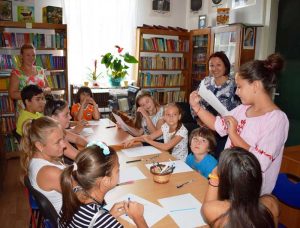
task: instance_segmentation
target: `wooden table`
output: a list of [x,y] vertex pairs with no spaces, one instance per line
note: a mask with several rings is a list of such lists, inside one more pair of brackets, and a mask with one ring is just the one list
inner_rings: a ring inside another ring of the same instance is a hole
[[[148,178],[140,180],[128,185],[117,186],[112,193],[105,199],[108,203],[114,200],[116,200],[129,193],[134,194],[160,206],[158,199],[189,193],[193,195],[193,196],[202,203],[208,186],[208,182],[205,178],[195,171],[172,174],[169,182],[165,184],[160,184],[153,182],[152,175],[145,165],[146,161],[131,163],[126,163],[126,161],[141,158],[146,158],[153,157],[151,155],[142,157],[130,158],[126,157],[123,153],[118,153],[120,166],[125,167],[130,167],[134,166],[138,167],[143,174]],[[110,124],[107,119],[102,120],[104,125],[93,126],[95,134],[89,137],[89,139],[97,139],[103,141],[109,145],[120,148],[120,143],[132,137],[121,129],[113,128],[105,128]],[[156,223],[153,227],[178,227],[178,226],[169,215]],[[169,159],[176,160],[167,152],[162,152],[155,160],[159,162],[164,161],[168,161]],[[176,188],[176,185],[181,184],[194,178],[194,182],[185,185],[181,188]],[[120,222],[126,227],[136,227],[125,221],[120,219]]]

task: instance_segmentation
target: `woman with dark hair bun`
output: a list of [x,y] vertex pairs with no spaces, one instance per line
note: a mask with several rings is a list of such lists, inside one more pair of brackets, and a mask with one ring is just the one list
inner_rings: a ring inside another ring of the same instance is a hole
[[220,157],[218,168],[214,169],[213,174],[210,175],[209,186],[201,209],[204,218],[211,227],[241,227],[246,228],[277,227],[279,212],[278,201],[273,195],[264,195],[260,198],[260,194],[262,185],[262,171],[259,162],[255,156],[242,148],[235,147],[233,148],[224,150]]
[[231,111],[228,116],[222,117],[218,116],[216,117],[204,109],[199,104],[200,96],[194,92],[190,94],[190,105],[201,120],[210,128],[217,131],[220,136],[228,135],[228,139],[226,143],[225,148],[236,146],[243,148],[254,154],[260,162],[263,175],[263,181],[261,194],[271,193],[275,185],[281,164],[284,146],[288,136],[289,122],[285,113],[278,108],[271,98],[271,91],[276,85],[276,74],[283,68],[284,62],[283,58],[277,54],[272,54],[265,60],[255,60],[247,63],[241,66],[239,72],[236,74],[235,79],[237,86],[236,94],[240,97],[242,104]]

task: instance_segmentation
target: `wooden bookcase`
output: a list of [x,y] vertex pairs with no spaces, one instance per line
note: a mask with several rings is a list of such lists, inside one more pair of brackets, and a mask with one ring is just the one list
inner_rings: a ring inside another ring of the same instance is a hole
[[[235,24],[231,25],[214,27],[211,30],[211,53],[218,51],[224,51],[230,61],[231,65],[231,72],[232,74],[238,71],[239,67],[244,63],[254,59],[255,54],[256,40],[256,27],[248,27],[244,25],[240,24]],[[253,36],[252,38],[253,44],[244,46],[244,36],[245,30],[250,28],[253,32]]]
[[137,86],[149,90],[158,101],[162,104],[178,101],[187,101],[188,93],[190,85],[190,58],[191,60],[189,37],[190,32],[180,30],[164,28],[137,28],[137,56],[139,61],[137,73]]
[[63,24],[31,23],[0,21],[0,99],[1,97],[0,104],[1,108],[0,113],[0,137],[2,142],[4,142],[3,150],[10,153],[6,153],[6,157],[10,158],[18,154],[16,151],[16,145],[14,144],[13,133],[16,122],[14,109],[10,106],[13,106],[9,97],[8,96],[8,86],[11,69],[20,66],[20,47],[25,43],[32,43],[36,48],[36,52],[37,56],[36,60],[36,64],[44,68],[46,72],[48,82],[54,95],[68,99],[68,83],[67,50],[67,26]]
[[211,33],[211,29],[209,28],[204,28],[206,29],[202,29],[192,30],[190,32],[190,41],[191,47],[192,59],[190,67],[191,71],[191,90],[190,92],[197,89],[201,80],[209,74],[208,60],[210,53]]

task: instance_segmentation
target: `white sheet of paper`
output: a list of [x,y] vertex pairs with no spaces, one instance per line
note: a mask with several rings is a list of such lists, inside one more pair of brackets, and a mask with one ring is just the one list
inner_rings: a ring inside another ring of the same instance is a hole
[[152,146],[142,146],[140,147],[136,147],[125,149],[120,150],[128,157],[136,157],[149,155],[158,154],[162,152],[156,148]]
[[194,196],[189,193],[185,194],[161,199],[158,199],[159,203],[168,211],[168,213],[177,224],[179,227],[183,227],[187,228],[192,227],[197,227],[202,226],[206,224],[203,220],[202,216],[200,212],[202,205]]
[[134,128],[131,127],[126,124],[121,117],[113,112],[112,113],[117,122],[123,130],[128,132],[130,134],[134,136],[135,136],[135,132]]
[[[175,168],[173,172],[174,173],[176,173],[189,172],[194,170],[184,162],[180,160],[175,160],[177,161],[160,162],[160,164],[165,164],[163,165],[171,166],[174,162]],[[151,164],[146,164],[146,166],[150,171],[150,167],[153,165]]]
[[200,86],[199,91],[198,89],[198,94],[217,111],[220,115],[225,116],[229,114],[229,112],[226,108],[218,99],[210,90],[208,90],[204,84],[204,80],[202,80]]
[[[129,198],[131,201],[135,201],[144,205],[144,217],[148,226],[151,227],[156,223],[167,215],[167,211],[159,206],[136,195],[132,194],[128,194],[112,202],[108,202],[110,203],[104,207],[108,210],[112,207],[114,203],[124,201],[128,201]],[[133,224],[135,224],[130,218],[129,216],[124,215],[120,217],[124,218],[123,219]]]
[[89,122],[88,120],[88,125],[92,126],[96,126],[101,124],[101,119],[100,121],[90,120]]
[[141,172],[139,168],[135,167],[120,167],[120,170],[119,183],[123,183],[125,182],[138,180],[142,179],[146,179],[146,176]]
[[86,137],[92,135],[94,132],[95,131],[91,128],[83,128],[83,129],[80,133],[80,135]]

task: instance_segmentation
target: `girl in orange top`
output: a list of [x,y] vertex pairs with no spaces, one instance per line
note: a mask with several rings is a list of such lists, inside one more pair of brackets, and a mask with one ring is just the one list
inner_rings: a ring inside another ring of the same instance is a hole
[[100,119],[100,113],[98,109],[98,105],[97,104],[92,97],[93,95],[91,90],[89,87],[85,87],[83,86],[78,90],[77,95],[77,103],[72,106],[71,110],[71,114],[73,117],[75,121],[79,121],[84,120],[88,121],[93,119],[98,120]]

